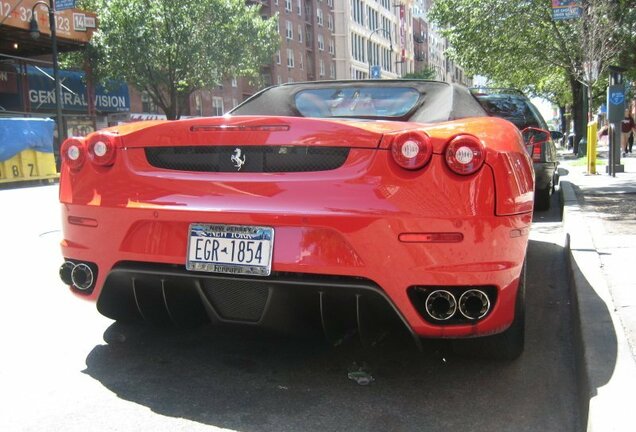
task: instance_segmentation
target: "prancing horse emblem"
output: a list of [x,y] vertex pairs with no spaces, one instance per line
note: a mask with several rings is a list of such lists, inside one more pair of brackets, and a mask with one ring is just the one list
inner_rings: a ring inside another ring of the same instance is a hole
[[231,160],[239,172],[245,162],[246,157],[244,154],[241,159],[242,152],[240,148],[236,148],[233,155],[231,156]]

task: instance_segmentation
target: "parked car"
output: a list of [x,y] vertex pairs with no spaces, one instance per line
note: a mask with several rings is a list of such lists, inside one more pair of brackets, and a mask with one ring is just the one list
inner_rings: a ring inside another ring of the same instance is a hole
[[520,355],[524,345],[525,259],[533,207],[533,168],[520,133],[511,122],[488,116],[467,88],[448,83],[412,80],[377,80],[369,81],[326,81],[280,85],[259,92],[225,116],[174,121],[141,122],[102,130],[83,138],[69,138],[62,145],[63,162],[60,185],[63,229],[61,278],[75,295],[96,302],[98,311],[115,320],[145,319],[152,322],[240,324],[296,329],[310,321],[319,325],[330,340],[348,326],[357,327],[362,339],[379,323],[380,311],[388,310],[419,344],[420,338],[450,338],[459,352],[511,359]]
[[528,151],[532,158],[535,175],[535,209],[540,210],[546,210],[550,208],[551,196],[559,180],[557,154],[554,139],[562,138],[562,133],[557,131],[550,131],[544,119],[538,110],[523,93],[517,90],[503,89],[480,89],[473,89],[473,93],[477,98],[489,115],[504,118],[514,124],[522,131]]

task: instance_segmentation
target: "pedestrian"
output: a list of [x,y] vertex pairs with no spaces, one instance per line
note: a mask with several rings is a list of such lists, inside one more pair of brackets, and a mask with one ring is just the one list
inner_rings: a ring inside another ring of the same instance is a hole
[[636,132],[636,124],[634,120],[629,111],[630,110],[625,110],[625,118],[621,122],[621,141],[622,155],[623,157],[627,156],[628,150],[628,143],[630,135],[632,135],[635,130]]

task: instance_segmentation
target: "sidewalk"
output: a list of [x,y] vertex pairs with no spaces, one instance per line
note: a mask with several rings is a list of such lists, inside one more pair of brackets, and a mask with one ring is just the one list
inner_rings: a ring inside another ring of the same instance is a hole
[[[581,408],[583,413],[588,413],[587,431],[631,431],[636,429],[633,418],[633,397],[636,392],[636,156],[632,154],[621,160],[625,167],[625,173],[617,173],[615,178],[605,174],[606,165],[597,165],[597,175],[587,175],[587,166],[570,153],[566,152],[561,155],[561,168],[569,173],[561,177],[561,197],[563,201],[563,224],[568,237],[568,257],[570,265],[570,276],[576,333],[575,340],[580,360],[579,369],[582,387]],[[599,149],[599,162],[607,161],[607,146]]]

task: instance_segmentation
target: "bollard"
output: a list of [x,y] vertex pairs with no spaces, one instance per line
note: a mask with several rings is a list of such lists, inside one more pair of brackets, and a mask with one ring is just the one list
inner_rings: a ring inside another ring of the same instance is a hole
[[597,141],[597,133],[598,125],[597,121],[593,121],[588,123],[587,128],[587,170],[588,174],[596,174]]

